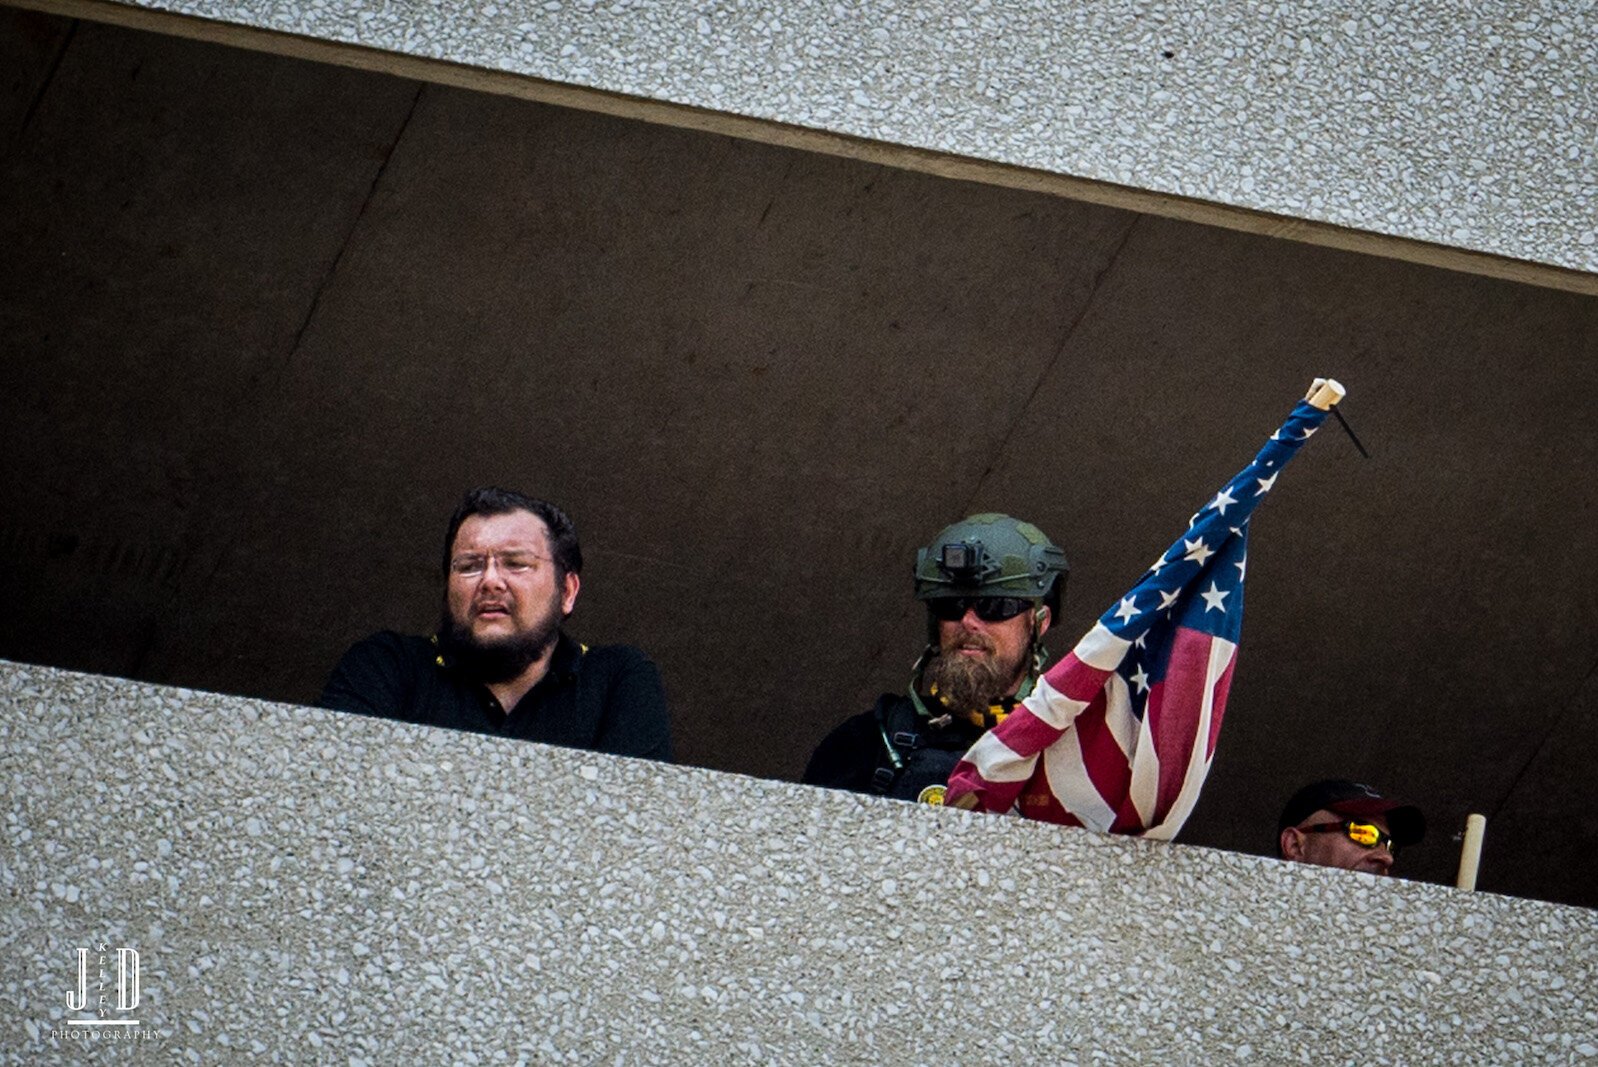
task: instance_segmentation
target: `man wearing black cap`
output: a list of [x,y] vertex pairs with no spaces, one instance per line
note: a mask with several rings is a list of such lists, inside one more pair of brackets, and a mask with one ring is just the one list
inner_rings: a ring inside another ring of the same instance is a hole
[[1337,779],[1314,782],[1297,791],[1284,807],[1279,820],[1278,848],[1281,859],[1385,875],[1391,874],[1396,849],[1417,844],[1424,835],[1424,818],[1419,808],[1362,783]]

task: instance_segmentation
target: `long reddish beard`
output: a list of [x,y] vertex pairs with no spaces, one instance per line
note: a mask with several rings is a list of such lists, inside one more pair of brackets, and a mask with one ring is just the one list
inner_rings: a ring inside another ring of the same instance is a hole
[[[955,648],[943,650],[928,663],[924,676],[925,681],[936,688],[937,695],[948,711],[962,716],[983,711],[1008,697],[1020,679],[1022,662],[1001,662],[995,654],[995,646],[976,635],[967,635]],[[974,657],[953,654],[960,647],[980,648],[987,652],[986,656]]]

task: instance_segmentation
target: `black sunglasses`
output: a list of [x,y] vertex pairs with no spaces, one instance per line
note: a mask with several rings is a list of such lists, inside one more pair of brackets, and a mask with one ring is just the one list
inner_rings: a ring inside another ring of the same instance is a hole
[[954,597],[936,598],[926,601],[933,617],[943,621],[958,621],[969,611],[974,612],[979,620],[986,622],[1001,622],[1012,618],[1032,608],[1034,602],[1025,598],[988,596],[984,597]]

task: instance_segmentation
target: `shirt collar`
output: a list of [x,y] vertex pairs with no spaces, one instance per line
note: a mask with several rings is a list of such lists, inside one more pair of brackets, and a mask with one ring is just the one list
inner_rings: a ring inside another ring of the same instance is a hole
[[555,646],[551,656],[547,677],[557,677],[565,681],[574,680],[577,676],[586,647],[573,639],[562,630],[558,634]]

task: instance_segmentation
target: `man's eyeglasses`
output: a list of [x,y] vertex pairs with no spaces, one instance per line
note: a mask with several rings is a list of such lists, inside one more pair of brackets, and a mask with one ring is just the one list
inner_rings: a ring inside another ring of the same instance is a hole
[[533,554],[512,552],[503,554],[469,555],[458,556],[450,560],[449,569],[452,575],[467,577],[478,577],[486,571],[490,561],[494,561],[502,572],[514,575],[528,574],[548,559]]
[[1391,834],[1371,823],[1346,819],[1340,821],[1297,827],[1301,831],[1307,833],[1343,833],[1353,842],[1367,849],[1385,847],[1390,854],[1396,854],[1397,847]]
[[979,619],[985,622],[1001,622],[1014,617],[1032,608],[1034,602],[1023,597],[944,597],[927,600],[930,611],[935,618],[945,621],[956,621],[964,617],[967,611],[973,611]]

